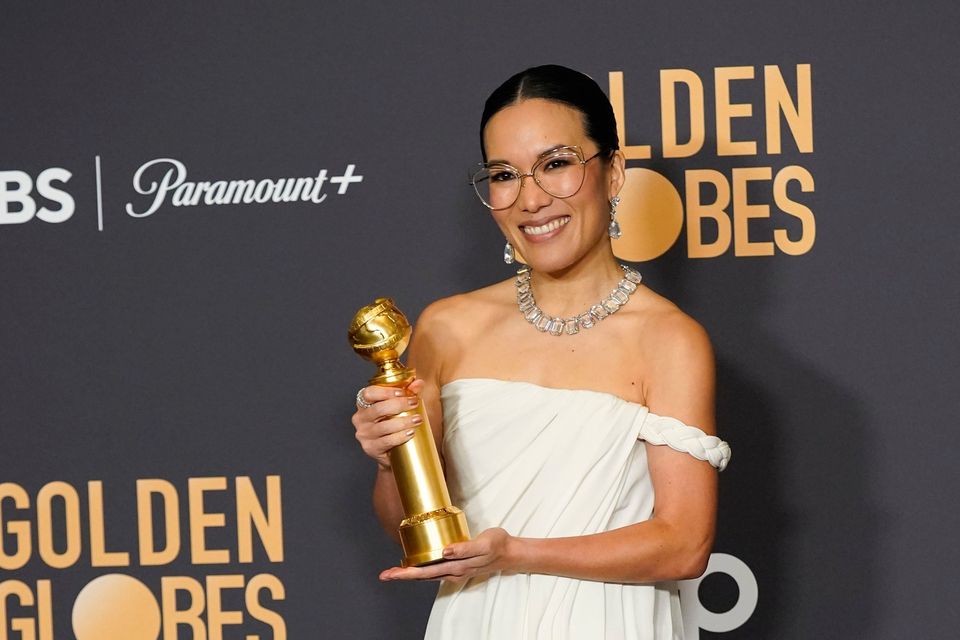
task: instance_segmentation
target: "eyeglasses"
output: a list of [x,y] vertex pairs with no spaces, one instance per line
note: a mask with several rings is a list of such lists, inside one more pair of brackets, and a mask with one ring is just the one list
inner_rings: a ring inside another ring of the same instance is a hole
[[585,159],[579,146],[564,146],[548,152],[535,163],[530,173],[522,173],[514,167],[505,163],[482,163],[469,180],[483,204],[492,210],[500,210],[510,208],[518,200],[523,184],[523,178],[532,177],[539,187],[549,195],[560,199],[572,197],[581,189],[584,180],[586,163],[600,155],[603,151],[599,151],[589,158]]

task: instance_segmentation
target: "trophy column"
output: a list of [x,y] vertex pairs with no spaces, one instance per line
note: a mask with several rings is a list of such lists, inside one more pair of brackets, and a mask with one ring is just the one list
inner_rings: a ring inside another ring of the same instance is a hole
[[[402,566],[418,566],[442,560],[442,549],[452,543],[470,539],[465,516],[460,509],[452,505],[427,414],[421,401],[416,408],[396,415],[403,416],[421,415],[422,420],[411,439],[391,450],[389,455],[405,516],[398,530],[404,554]],[[351,323],[348,337],[354,350],[360,355],[378,365],[379,373],[369,380],[369,384],[405,388],[415,377],[415,370],[405,366],[398,360],[410,340],[411,328],[408,320],[389,298],[378,298],[373,304],[362,308]]]

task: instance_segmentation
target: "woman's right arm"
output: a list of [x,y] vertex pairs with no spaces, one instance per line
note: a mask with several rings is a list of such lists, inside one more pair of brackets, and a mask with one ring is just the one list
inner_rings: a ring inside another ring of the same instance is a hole
[[421,423],[419,416],[396,417],[397,414],[416,406],[422,398],[438,449],[442,450],[442,416],[439,397],[439,360],[432,344],[430,327],[434,322],[436,304],[427,308],[418,320],[416,338],[410,342],[409,363],[417,368],[418,377],[405,389],[377,386],[369,386],[363,389],[363,398],[374,406],[358,409],[352,419],[356,432],[356,437],[365,453],[377,462],[377,472],[373,493],[373,506],[381,525],[387,533],[399,542],[398,527],[405,516],[400,500],[388,453],[393,448],[410,440]]
[[397,529],[404,516],[388,454],[391,449],[411,439],[420,421],[419,415],[396,417],[397,414],[416,406],[418,401],[416,381],[407,390],[378,386],[366,386],[362,392],[364,400],[372,405],[368,408],[358,408],[352,419],[356,432],[355,436],[364,452],[377,462],[377,472],[373,494],[374,509],[384,529],[399,541]]

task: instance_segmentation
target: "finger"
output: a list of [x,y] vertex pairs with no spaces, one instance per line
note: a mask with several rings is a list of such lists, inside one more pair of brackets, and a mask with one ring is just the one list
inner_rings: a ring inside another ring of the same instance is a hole
[[395,567],[382,572],[378,578],[382,581],[405,580],[407,581],[421,579],[418,573],[410,568],[401,568]]
[[463,543],[455,543],[448,546],[443,549],[442,554],[445,559],[455,559],[467,557],[476,554],[471,552],[470,545],[466,542]]
[[362,443],[378,443],[388,438],[393,443],[399,436],[415,436],[416,429],[423,421],[414,422],[414,416],[408,417],[396,418],[381,422],[361,424],[356,430],[356,439]]
[[362,396],[367,403],[374,403],[389,399],[406,395],[404,390],[390,387],[372,385],[363,388]]
[[401,569],[400,567],[392,567],[383,571],[379,575],[379,579],[382,581],[386,581],[392,579],[392,573]]
[[372,407],[366,410],[372,416],[374,420],[380,420],[394,416],[402,413],[411,411],[419,405],[419,398],[416,396],[405,396],[385,400],[374,403]]
[[415,429],[407,429],[409,430],[396,432],[383,437],[378,440],[378,449],[382,449],[383,451],[387,451],[403,444],[413,438],[416,433]]
[[449,576],[456,577],[461,577],[467,569],[465,565],[455,562],[442,562],[423,567],[391,568],[381,573],[380,579],[384,581],[397,580],[424,580],[443,579]]
[[464,571],[481,569],[487,566],[491,563],[491,555],[484,553],[480,553],[469,555],[465,555],[453,557],[444,553],[444,558],[451,558],[440,564],[453,564],[461,568],[460,575]]
[[445,559],[461,559],[479,556],[485,554],[486,550],[482,544],[476,540],[471,540],[464,542],[451,544],[444,548],[442,554]]
[[414,415],[392,418],[373,423],[368,428],[364,430],[364,435],[368,437],[379,438],[413,429],[423,422],[422,416],[415,414]]
[[417,378],[412,382],[408,385],[406,389],[409,394],[419,395],[423,390],[426,384],[423,379]]
[[449,574],[449,570],[445,565],[449,563],[437,563],[421,567],[394,567],[381,573],[381,579],[386,580],[419,580],[432,579]]
[[413,396],[403,396],[401,397],[392,397],[387,399],[371,402],[370,408],[364,408],[358,407],[357,411],[354,415],[359,419],[354,423],[374,422],[381,421],[402,413],[411,411],[417,407],[419,401],[417,397]]

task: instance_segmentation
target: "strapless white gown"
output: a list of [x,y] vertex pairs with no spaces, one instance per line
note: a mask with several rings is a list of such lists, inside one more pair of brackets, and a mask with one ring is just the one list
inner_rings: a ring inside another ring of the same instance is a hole
[[[646,407],[603,392],[549,388],[522,382],[472,378],[450,382],[441,389],[444,420],[443,450],[447,468],[447,480],[453,503],[464,510],[473,535],[491,527],[501,527],[514,536],[541,538],[585,535],[610,530],[651,518],[655,499],[642,440],[688,453],[723,469],[730,456],[728,444],[676,419],[654,415]],[[597,582],[538,574],[490,574],[459,585],[442,582],[424,636],[431,640],[675,640],[684,638],[676,584],[626,584]]]

